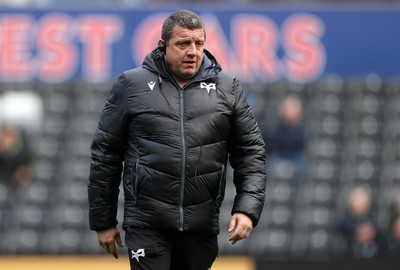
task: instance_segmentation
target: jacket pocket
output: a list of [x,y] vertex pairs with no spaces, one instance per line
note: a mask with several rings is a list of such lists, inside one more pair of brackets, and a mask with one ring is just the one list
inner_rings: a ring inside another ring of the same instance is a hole
[[225,167],[223,164],[220,173],[219,186],[217,195],[216,200],[216,204],[219,208],[221,206],[224,198],[226,182],[225,171]]
[[138,175],[139,159],[136,159],[132,166],[131,179],[133,200],[133,204],[136,205],[137,201],[138,189]]

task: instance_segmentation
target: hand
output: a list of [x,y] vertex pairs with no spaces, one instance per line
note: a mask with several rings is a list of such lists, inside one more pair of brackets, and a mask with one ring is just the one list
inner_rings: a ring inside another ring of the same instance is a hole
[[98,240],[100,246],[106,250],[109,253],[113,255],[116,260],[118,256],[118,255],[115,243],[117,243],[118,246],[123,247],[122,241],[120,235],[120,233],[117,227],[113,227],[100,231],[97,232],[97,236]]
[[252,221],[247,215],[240,213],[236,213],[232,216],[228,231],[230,233],[229,240],[233,246],[237,241],[247,238],[250,234],[252,230],[253,226],[253,222]]

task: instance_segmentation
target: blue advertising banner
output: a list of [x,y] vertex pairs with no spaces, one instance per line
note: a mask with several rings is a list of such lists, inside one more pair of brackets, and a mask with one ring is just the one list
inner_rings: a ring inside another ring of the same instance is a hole
[[[266,81],[289,80],[299,82],[312,82],[327,74],[337,74],[345,77],[358,76],[375,73],[383,77],[394,77],[400,74],[400,10],[392,9],[309,9],[305,10],[285,9],[254,9],[241,10],[214,10],[208,9],[194,10],[203,18],[207,32],[206,48],[212,52],[225,70],[235,73],[243,81]],[[145,55],[155,47],[160,36],[160,31],[163,20],[172,10],[157,10],[98,11],[59,11],[52,10],[18,11],[6,10],[0,11],[0,81],[25,81],[36,80],[52,83],[58,83],[74,79],[92,82],[102,82],[111,80],[123,71],[140,65]]]

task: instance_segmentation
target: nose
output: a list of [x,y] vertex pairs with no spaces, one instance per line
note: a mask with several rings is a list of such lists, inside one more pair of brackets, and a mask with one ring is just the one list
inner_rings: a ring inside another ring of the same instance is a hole
[[195,55],[196,53],[196,45],[193,41],[193,44],[192,42],[188,48],[187,54],[190,55]]

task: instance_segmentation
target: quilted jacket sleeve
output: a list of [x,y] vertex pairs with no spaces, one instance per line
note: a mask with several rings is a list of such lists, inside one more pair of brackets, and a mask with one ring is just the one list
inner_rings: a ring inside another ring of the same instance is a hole
[[242,88],[240,82],[235,78],[233,82],[233,87],[235,99],[234,112],[231,122],[231,135],[229,145],[230,164],[234,170],[234,183],[236,187],[237,194],[233,206],[232,213],[240,212],[249,216],[253,222],[253,226],[256,226],[260,218],[265,199],[266,179],[266,172],[265,163],[266,155],[264,142],[260,131]]
[[91,145],[91,159],[88,189],[89,207],[89,219],[90,229],[98,231],[114,226],[119,222],[116,219],[118,204],[119,187],[121,180],[124,156],[124,150],[126,141],[127,119],[127,95],[124,77],[122,74],[113,86],[111,93],[107,100],[101,115],[100,120]]

